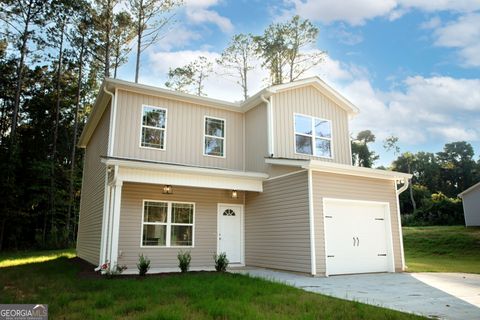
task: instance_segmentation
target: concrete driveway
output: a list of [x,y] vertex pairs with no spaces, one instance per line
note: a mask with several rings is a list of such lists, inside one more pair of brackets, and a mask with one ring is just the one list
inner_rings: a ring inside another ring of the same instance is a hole
[[349,300],[359,301],[365,303],[439,319],[457,319],[462,320],[473,319],[480,320],[480,275],[453,273],[390,273],[332,276],[327,278],[313,277],[290,273],[254,268],[248,268],[241,270],[232,270],[231,272],[246,274],[254,277],[258,277],[291,285],[309,291]]

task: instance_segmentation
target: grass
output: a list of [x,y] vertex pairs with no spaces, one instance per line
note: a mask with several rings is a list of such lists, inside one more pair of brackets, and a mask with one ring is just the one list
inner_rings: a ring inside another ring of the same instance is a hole
[[409,272],[456,272],[475,273],[480,274],[480,228],[476,227],[450,226],[438,226],[433,227],[403,227],[405,257]]
[[6,255],[0,256],[0,303],[48,303],[50,318],[81,319],[348,319],[419,319],[419,317],[395,311],[307,292],[293,287],[236,274],[212,273],[193,273],[160,277],[148,277],[144,279],[95,279],[79,277],[80,266],[72,262],[72,251],[44,252],[45,256],[39,253],[14,255],[10,257]]
[[60,250],[38,251],[21,251],[13,253],[0,253],[0,268],[4,267],[8,267],[22,265],[26,264],[43,262],[56,259],[62,257],[72,258],[76,256],[74,248],[67,250]]

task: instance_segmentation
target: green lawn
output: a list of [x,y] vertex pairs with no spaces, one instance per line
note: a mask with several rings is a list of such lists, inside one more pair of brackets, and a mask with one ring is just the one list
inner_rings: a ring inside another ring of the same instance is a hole
[[440,227],[403,227],[405,257],[409,272],[455,272],[480,273],[480,228],[476,227],[450,226],[444,226]]
[[80,266],[72,262],[72,251],[60,251],[29,254],[25,253],[11,256],[0,255],[0,303],[45,303],[49,305],[51,319],[419,319],[415,316],[355,302],[351,302],[307,292],[288,286],[235,274],[203,273],[194,273],[161,277],[149,277],[140,280],[123,278],[107,279],[97,279],[79,276]]

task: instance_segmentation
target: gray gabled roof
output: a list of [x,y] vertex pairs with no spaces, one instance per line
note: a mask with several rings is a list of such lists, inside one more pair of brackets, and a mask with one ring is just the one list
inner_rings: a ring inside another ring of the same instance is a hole
[[480,182],[477,183],[470,187],[465,190],[459,194],[458,195],[459,198],[462,198],[464,194],[468,193],[480,187]]

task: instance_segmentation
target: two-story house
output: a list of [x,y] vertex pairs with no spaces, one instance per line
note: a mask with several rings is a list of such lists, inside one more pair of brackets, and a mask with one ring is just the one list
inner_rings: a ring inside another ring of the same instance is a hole
[[92,112],[80,139],[79,146],[86,149],[77,245],[78,256],[98,266],[104,263],[126,265],[134,273],[139,254],[147,255],[152,261],[152,272],[177,270],[177,252],[189,250],[192,256],[191,270],[212,269],[214,253],[225,252],[232,266],[254,266],[321,275],[370,272],[392,272],[405,270],[398,196],[408,186],[409,174],[352,166],[349,121],[359,109],[320,79],[315,77],[266,88],[242,103],[233,103],[107,78],[102,85]]

